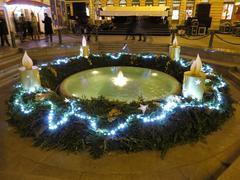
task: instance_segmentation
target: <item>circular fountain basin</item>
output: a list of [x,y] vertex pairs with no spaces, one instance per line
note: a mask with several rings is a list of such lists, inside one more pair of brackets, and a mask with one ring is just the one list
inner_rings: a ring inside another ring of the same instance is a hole
[[118,66],[116,67],[109,67],[97,68],[89,70],[82,71],[72,75],[67,78],[61,83],[60,90],[63,95],[71,97],[77,97],[81,98],[84,97],[88,99],[95,97],[103,96],[110,100],[117,100],[124,101],[128,102],[136,100],[140,97],[143,97],[145,101],[161,99],[171,94],[177,93],[180,89],[180,84],[176,79],[169,75],[165,73],[151,69],[135,67]]

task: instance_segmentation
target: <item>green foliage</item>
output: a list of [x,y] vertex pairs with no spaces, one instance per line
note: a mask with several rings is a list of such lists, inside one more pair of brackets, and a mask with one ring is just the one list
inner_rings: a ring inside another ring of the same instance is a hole
[[[92,98],[91,100],[87,99],[80,99],[80,103],[83,110],[83,111],[92,116],[98,116],[100,120],[98,123],[100,128],[106,128],[113,127],[120,123],[127,117],[132,114],[140,113],[142,111],[138,110],[138,108],[141,103],[146,103],[149,105],[149,109],[146,112],[146,114],[149,114],[155,111],[158,107],[153,101],[148,102],[144,102],[142,98],[140,96],[138,100],[139,101],[133,101],[129,103],[118,101],[110,101],[105,98],[106,97],[101,96],[97,98]],[[109,112],[113,109],[116,109],[122,112],[121,117],[113,121],[114,122],[109,122],[108,117]]]
[[[190,143],[198,141],[208,134],[219,129],[224,122],[231,116],[234,110],[232,106],[232,100],[229,95],[227,88],[222,89],[224,100],[222,106],[223,111],[210,110],[206,108],[196,108],[190,107],[182,109],[180,108],[175,110],[174,114],[168,117],[165,123],[143,123],[138,120],[133,120],[125,130],[120,132],[113,138],[106,136],[100,135],[92,131],[89,127],[88,121],[79,121],[72,116],[68,123],[54,131],[49,131],[45,117],[49,108],[46,106],[38,105],[36,110],[28,115],[23,115],[14,105],[14,101],[17,97],[19,89],[16,89],[9,100],[9,114],[11,118],[8,122],[16,127],[21,136],[30,136],[34,138],[34,144],[43,148],[49,149],[54,148],[74,152],[86,150],[95,158],[101,157],[105,152],[121,150],[127,152],[134,152],[144,150],[160,150],[162,158],[169,148],[179,144]],[[122,54],[118,60],[114,60],[108,55],[103,55],[98,57],[91,55],[88,60],[80,57],[72,57],[68,63],[59,65],[50,64],[42,67],[40,72],[41,80],[43,86],[54,91],[47,95],[47,99],[52,101],[60,107],[56,112],[56,116],[60,116],[60,111],[67,108],[64,98],[58,94],[58,86],[65,78],[77,72],[92,68],[111,66],[133,66],[149,68],[165,72],[175,77],[178,81],[182,82],[183,74],[189,67],[184,68],[174,61],[172,61],[166,56],[161,56],[150,59],[144,58],[140,55],[134,55]],[[110,101],[102,97],[88,99],[83,98],[78,99],[79,106],[88,114],[99,118],[98,126],[102,128],[111,128],[124,121],[131,114],[140,114],[138,108],[140,103],[147,103],[151,109],[145,112],[149,114],[153,113],[158,107],[155,102],[146,102],[140,96],[139,100],[129,103],[117,101]],[[111,123],[108,119],[108,113],[113,109],[119,110],[122,114]],[[36,93],[23,95],[23,101],[27,102],[36,103]],[[210,89],[203,98],[207,101],[215,96],[214,92]],[[209,77],[214,83],[219,80],[213,77]],[[206,85],[211,86],[211,83]]]

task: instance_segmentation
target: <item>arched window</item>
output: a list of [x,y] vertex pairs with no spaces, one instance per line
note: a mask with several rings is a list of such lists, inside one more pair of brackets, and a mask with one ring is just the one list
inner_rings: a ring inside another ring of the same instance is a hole
[[113,6],[114,5],[113,0],[107,0],[107,6]]
[[146,0],[145,3],[146,6],[152,6],[153,4],[153,0]]
[[127,3],[126,0],[120,0],[119,6],[120,5],[122,7],[126,6]]
[[140,5],[140,1],[138,0],[132,0],[132,6],[139,6]]

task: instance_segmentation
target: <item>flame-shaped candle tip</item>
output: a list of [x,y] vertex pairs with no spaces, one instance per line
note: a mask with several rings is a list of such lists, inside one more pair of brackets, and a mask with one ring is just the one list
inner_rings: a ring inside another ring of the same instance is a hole
[[196,60],[194,61],[193,62],[190,68],[191,73],[195,75],[199,75],[202,71],[202,62],[200,57],[198,53]]
[[176,35],[173,41],[173,46],[178,46],[177,36]]
[[22,59],[22,65],[28,70],[32,69],[33,63],[32,59],[28,56],[27,52],[25,51],[24,55]]
[[87,46],[87,42],[85,36],[83,36],[82,39],[82,47],[83,47]]

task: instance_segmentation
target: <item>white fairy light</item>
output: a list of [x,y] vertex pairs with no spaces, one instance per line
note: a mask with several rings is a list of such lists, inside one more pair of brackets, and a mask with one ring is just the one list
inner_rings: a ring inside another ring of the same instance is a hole
[[[76,118],[80,121],[89,121],[89,128],[98,133],[102,135],[111,136],[115,136],[118,132],[123,130],[127,128],[132,121],[136,119],[141,121],[145,123],[149,123],[158,122],[163,123],[174,113],[177,108],[185,108],[192,107],[203,108],[207,108],[213,110],[222,111],[222,105],[224,97],[220,89],[226,86],[226,84],[222,78],[214,73],[212,68],[208,65],[203,65],[202,69],[208,76],[212,76],[217,78],[217,82],[212,83],[212,88],[216,96],[210,101],[203,102],[193,101],[186,101],[184,97],[175,95],[169,96],[162,101],[159,108],[156,112],[154,112],[150,115],[138,114],[134,114],[130,115],[126,118],[124,123],[119,123],[116,127],[108,129],[106,128],[100,128],[98,125],[99,119],[96,117],[90,116],[83,112],[76,100],[68,98],[64,98],[64,102],[68,104],[67,108],[63,110],[60,110],[57,104],[50,100],[43,101],[39,101],[35,103],[31,102],[25,102],[23,99],[24,95],[33,93],[42,92],[49,92],[50,90],[41,87],[32,91],[27,91],[23,89],[21,85],[15,85],[19,90],[14,99],[13,104],[14,108],[15,108],[27,116],[37,110],[38,105],[45,105],[49,107],[49,110],[46,119],[48,123],[48,130],[55,130],[64,125],[69,121],[72,116]],[[71,59],[65,58],[54,61],[54,65],[58,65],[65,64]],[[189,67],[189,63],[181,59],[178,63],[183,67]],[[121,56],[120,52],[118,55],[112,56],[115,58],[110,57],[113,59]]]

